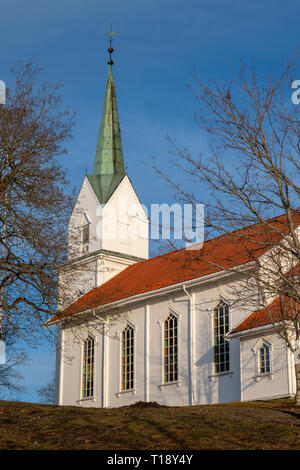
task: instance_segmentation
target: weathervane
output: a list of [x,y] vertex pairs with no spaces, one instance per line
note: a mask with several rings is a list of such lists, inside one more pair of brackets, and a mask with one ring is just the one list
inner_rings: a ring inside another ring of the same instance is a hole
[[109,65],[113,65],[114,62],[112,60],[112,54],[114,50],[112,47],[113,37],[119,34],[118,32],[112,32],[112,25],[110,25],[110,32],[105,36],[108,36],[108,41],[110,45],[108,49],[108,51],[110,55],[110,59],[108,63]]

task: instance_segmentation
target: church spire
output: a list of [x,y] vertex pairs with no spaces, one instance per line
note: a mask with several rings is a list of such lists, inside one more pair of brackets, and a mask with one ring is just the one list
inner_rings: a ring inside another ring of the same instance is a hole
[[125,173],[121,139],[118,113],[117,106],[115,89],[112,71],[112,67],[113,63],[112,58],[112,54],[113,50],[112,45],[112,36],[117,33],[109,33],[110,46],[108,50],[110,55],[109,66],[109,70],[101,121],[94,164],[93,175],[124,175]]
[[87,176],[101,204],[105,204],[111,196],[125,175],[124,161],[122,147],[118,113],[117,106],[115,89],[112,71],[113,62],[112,57],[113,50],[112,45],[113,38],[117,33],[110,31],[109,36],[110,47],[108,49],[109,55],[109,69],[101,121],[94,163],[93,174]]

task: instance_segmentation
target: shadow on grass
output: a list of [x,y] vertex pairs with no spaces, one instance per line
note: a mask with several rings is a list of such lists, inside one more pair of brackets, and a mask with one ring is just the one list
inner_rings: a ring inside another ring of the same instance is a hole
[[283,413],[287,414],[296,418],[296,419],[300,419],[300,410],[297,412],[291,411],[293,410],[281,409],[271,409],[271,411],[279,411]]
[[149,425],[150,429],[154,429],[160,433],[161,433],[163,437],[169,439],[171,444],[174,444],[174,449],[183,450],[187,449],[189,445],[189,444],[186,439],[179,437],[173,428],[170,432],[169,427],[168,425],[163,425],[160,423],[154,420],[144,417],[143,416],[143,421]]

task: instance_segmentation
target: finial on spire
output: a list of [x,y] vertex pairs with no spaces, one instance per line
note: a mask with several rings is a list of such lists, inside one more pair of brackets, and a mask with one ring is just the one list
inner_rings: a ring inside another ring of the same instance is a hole
[[110,25],[110,32],[107,34],[108,38],[109,46],[108,51],[110,55],[108,64],[111,66],[114,63],[112,59],[112,54],[114,51],[114,49],[112,47],[113,37],[119,34],[118,32],[112,32],[112,25]]

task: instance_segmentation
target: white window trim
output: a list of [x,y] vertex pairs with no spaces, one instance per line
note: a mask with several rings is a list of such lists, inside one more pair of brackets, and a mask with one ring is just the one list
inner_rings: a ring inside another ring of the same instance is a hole
[[97,401],[96,400],[95,396],[91,397],[81,398],[77,400],[76,399],[76,403],[80,404],[82,402],[88,401],[93,402]]
[[[215,372],[214,351],[214,314],[215,310],[221,302],[225,303],[228,307],[229,310],[228,321],[229,332],[232,328],[231,321],[231,316],[230,311],[231,313],[230,303],[224,296],[220,295],[218,299],[213,308],[208,308],[207,310],[210,318],[211,336],[212,352],[211,373],[208,377],[212,383],[217,377],[222,376],[229,375],[231,378],[234,372],[230,370],[231,366],[231,355],[230,340],[229,343],[229,371]],[[226,338],[225,341],[229,341]]]
[[[81,340],[80,343],[81,352],[80,357],[80,381],[79,385],[80,387],[79,392],[79,396],[80,398],[75,402],[79,403],[83,401],[91,401],[95,402],[96,396],[96,373],[97,369],[96,364],[96,355],[97,347],[96,349],[97,341],[97,337],[88,331],[87,334],[84,339]],[[87,339],[90,336],[94,341],[94,360],[93,381],[93,396],[89,397],[82,397],[83,374],[82,372],[83,368],[84,348],[84,344]]]
[[[84,253],[89,253],[90,251],[90,224],[85,224],[80,227],[80,236],[81,252]],[[89,241],[88,243],[84,243],[83,240],[83,234],[84,230],[87,226],[89,229]],[[86,251],[85,247],[89,247],[88,248]]]
[[[129,394],[136,395],[136,350],[137,338],[136,340],[137,329],[138,329],[136,325],[130,321],[127,321],[126,323],[121,330],[119,330],[117,334],[119,341],[119,382],[118,387],[119,391],[115,393],[115,394],[118,399],[121,395],[125,394]],[[134,369],[133,379],[134,385],[132,389],[130,389],[122,390],[122,334],[124,330],[125,330],[128,325],[132,328],[133,328],[134,334],[134,361],[133,359]]]
[[[167,386],[174,386],[180,387],[182,383],[181,376],[181,362],[180,358],[181,348],[180,344],[181,330],[181,314],[175,310],[172,306],[169,306],[169,310],[168,314],[163,317],[158,323],[160,328],[160,335],[161,337],[160,342],[161,346],[160,350],[161,376],[161,383],[157,385],[160,390]],[[177,318],[177,377],[178,377],[176,381],[168,382],[164,382],[164,323],[171,313]]]
[[91,224],[91,220],[86,211],[83,211],[83,213],[80,223],[80,227],[83,226],[87,226],[85,225]]
[[208,378],[209,378],[211,382],[215,381],[216,378],[224,376],[229,376],[231,379],[234,373],[234,371],[225,371],[223,372],[215,373],[208,376]]
[[[271,381],[274,377],[273,368],[273,343],[269,340],[264,337],[260,337],[255,344],[251,349],[255,357],[255,374],[253,378],[254,378],[255,382],[257,382],[262,378],[268,377]],[[268,346],[269,348],[269,354],[270,372],[263,373],[259,372],[260,362],[259,353],[260,349],[264,344]]]

